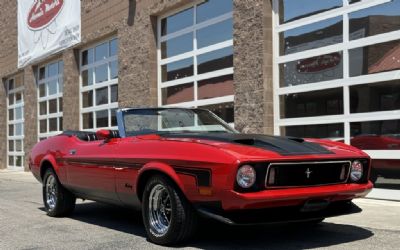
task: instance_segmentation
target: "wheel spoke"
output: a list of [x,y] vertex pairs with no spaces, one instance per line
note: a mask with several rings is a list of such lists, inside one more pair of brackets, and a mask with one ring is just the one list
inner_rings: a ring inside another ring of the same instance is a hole
[[150,192],[149,199],[149,223],[153,232],[158,235],[161,236],[165,235],[169,229],[172,210],[170,204],[171,204],[169,195],[167,190],[162,184],[158,184],[154,186]]
[[46,202],[49,209],[52,210],[55,208],[57,201],[57,185],[55,177],[53,175],[49,175],[46,181],[45,187],[46,197]]

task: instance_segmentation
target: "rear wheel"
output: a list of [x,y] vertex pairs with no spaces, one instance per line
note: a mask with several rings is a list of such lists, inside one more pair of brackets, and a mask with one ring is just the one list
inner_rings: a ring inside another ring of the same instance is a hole
[[162,176],[155,176],[150,178],[145,187],[142,204],[143,218],[144,223],[148,237],[154,243],[162,245],[169,245],[178,243],[189,239],[193,234],[196,228],[197,222],[197,214],[190,204],[170,180]]
[[59,217],[68,215],[73,212],[74,208],[75,208],[76,198],[73,194],[63,187],[59,181],[55,172],[51,169],[47,169],[44,175],[43,180],[43,200],[45,207],[46,212],[48,216],[55,217]]

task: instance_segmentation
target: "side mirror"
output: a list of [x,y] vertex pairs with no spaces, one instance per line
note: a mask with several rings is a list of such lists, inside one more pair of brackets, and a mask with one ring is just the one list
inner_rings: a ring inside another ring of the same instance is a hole
[[111,139],[112,135],[111,137],[111,133],[110,130],[101,129],[96,132],[96,137],[97,135],[98,140],[107,140]]

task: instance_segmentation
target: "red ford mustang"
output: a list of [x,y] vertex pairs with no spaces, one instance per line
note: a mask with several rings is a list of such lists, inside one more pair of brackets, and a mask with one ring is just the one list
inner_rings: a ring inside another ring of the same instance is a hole
[[96,132],[68,131],[40,142],[33,149],[30,156],[30,168],[35,177],[43,183],[43,199],[48,216],[66,216],[74,210],[76,198],[81,198],[142,209],[144,223],[149,239],[154,243],[168,245],[188,239],[194,232],[199,215],[206,216],[230,224],[247,224],[298,221],[317,223],[328,217],[362,211],[350,201],[354,198],[365,196],[373,186],[368,180],[370,169],[370,159],[365,153],[351,146],[331,141],[238,133],[210,111],[199,109],[163,108],[146,109],[124,109],[117,111],[118,131],[100,130]]

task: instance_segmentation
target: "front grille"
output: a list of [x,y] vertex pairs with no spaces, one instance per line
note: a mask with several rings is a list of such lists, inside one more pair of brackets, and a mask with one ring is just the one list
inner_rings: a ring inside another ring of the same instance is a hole
[[347,182],[349,174],[351,163],[350,161],[331,161],[329,162],[307,162],[271,163],[268,168],[265,180],[265,184],[266,188],[285,188],[294,187],[313,186],[344,183]]

